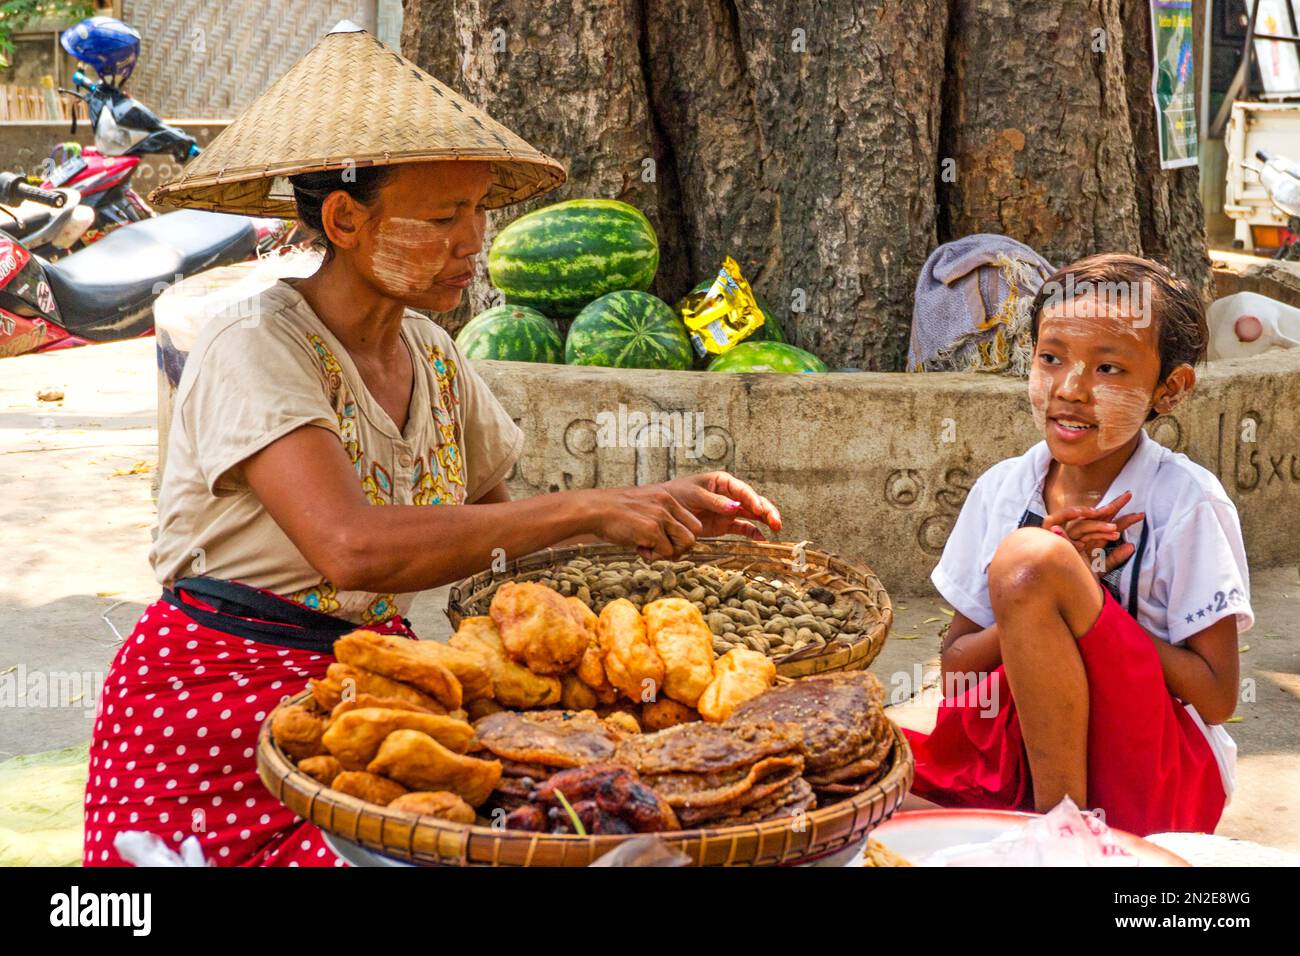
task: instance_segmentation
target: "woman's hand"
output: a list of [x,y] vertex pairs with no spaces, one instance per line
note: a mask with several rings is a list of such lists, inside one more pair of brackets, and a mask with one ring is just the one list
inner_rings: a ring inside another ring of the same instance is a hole
[[1118,546],[1099,563],[1097,552],[1109,543],[1120,539],[1123,531],[1144,518],[1144,513],[1136,513],[1116,518],[1118,511],[1131,500],[1132,494],[1126,491],[1108,503],[1095,508],[1078,506],[1062,509],[1046,516],[1043,521],[1043,527],[1067,538],[1096,576],[1100,577],[1122,564],[1134,553],[1134,546],[1127,542]]
[[755,522],[761,522],[778,531],[781,526],[780,514],[772,503],[758,494],[746,483],[725,472],[712,472],[654,485],[593,490],[588,493],[595,497],[593,532],[607,541],[636,547],[641,556],[649,560],[680,555],[691,548],[699,537],[738,534],[761,540],[763,536]]

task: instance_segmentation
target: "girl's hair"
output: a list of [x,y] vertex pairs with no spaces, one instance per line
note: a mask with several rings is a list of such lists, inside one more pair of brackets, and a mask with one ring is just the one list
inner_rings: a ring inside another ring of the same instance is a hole
[[[1121,303],[1138,319],[1156,323],[1160,361],[1159,381],[1163,382],[1174,369],[1183,364],[1193,366],[1205,362],[1208,340],[1208,329],[1201,299],[1189,284],[1155,261],[1125,254],[1107,253],[1087,257],[1060,269],[1046,280],[1031,304],[1031,336],[1036,346],[1041,314],[1044,308],[1089,295],[1109,296],[1111,302]],[[1148,421],[1158,417],[1153,409],[1148,415]]]
[[299,174],[288,178],[294,192],[298,221],[315,233],[315,242],[324,248],[326,262],[333,256],[334,250],[323,228],[322,209],[325,201],[334,191],[343,191],[359,203],[368,205],[376,199],[381,189],[391,178],[392,166],[349,167],[342,169]]

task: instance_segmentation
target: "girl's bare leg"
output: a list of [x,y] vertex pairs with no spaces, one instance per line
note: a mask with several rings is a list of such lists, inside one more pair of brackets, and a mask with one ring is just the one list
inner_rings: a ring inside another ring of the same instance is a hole
[[989,567],[989,591],[998,628],[1003,663],[1017,711],[1031,770],[1036,810],[1046,813],[1068,794],[1082,808],[1087,808],[1087,738],[1089,707],[1086,673],[1075,642],[1091,628],[1102,608],[1102,596],[1095,577],[1069,541],[1040,528],[1022,528],[1009,535],[999,547]]

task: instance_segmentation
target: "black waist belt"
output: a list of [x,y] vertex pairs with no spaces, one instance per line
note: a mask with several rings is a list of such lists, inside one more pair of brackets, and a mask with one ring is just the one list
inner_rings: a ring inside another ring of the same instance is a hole
[[[358,628],[356,624],[311,609],[244,584],[204,577],[177,579],[172,588],[163,590],[162,599],[203,626],[249,640],[295,649],[316,651],[331,654],[335,639]],[[184,594],[203,600],[207,608],[184,600]]]

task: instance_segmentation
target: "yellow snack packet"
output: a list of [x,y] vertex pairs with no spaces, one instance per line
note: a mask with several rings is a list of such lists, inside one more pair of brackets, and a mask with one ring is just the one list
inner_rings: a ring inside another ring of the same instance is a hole
[[751,288],[741,273],[734,259],[726,257],[712,286],[705,292],[688,294],[681,302],[680,311],[696,353],[701,356],[725,353],[752,334],[765,323],[764,314],[758,306]]

